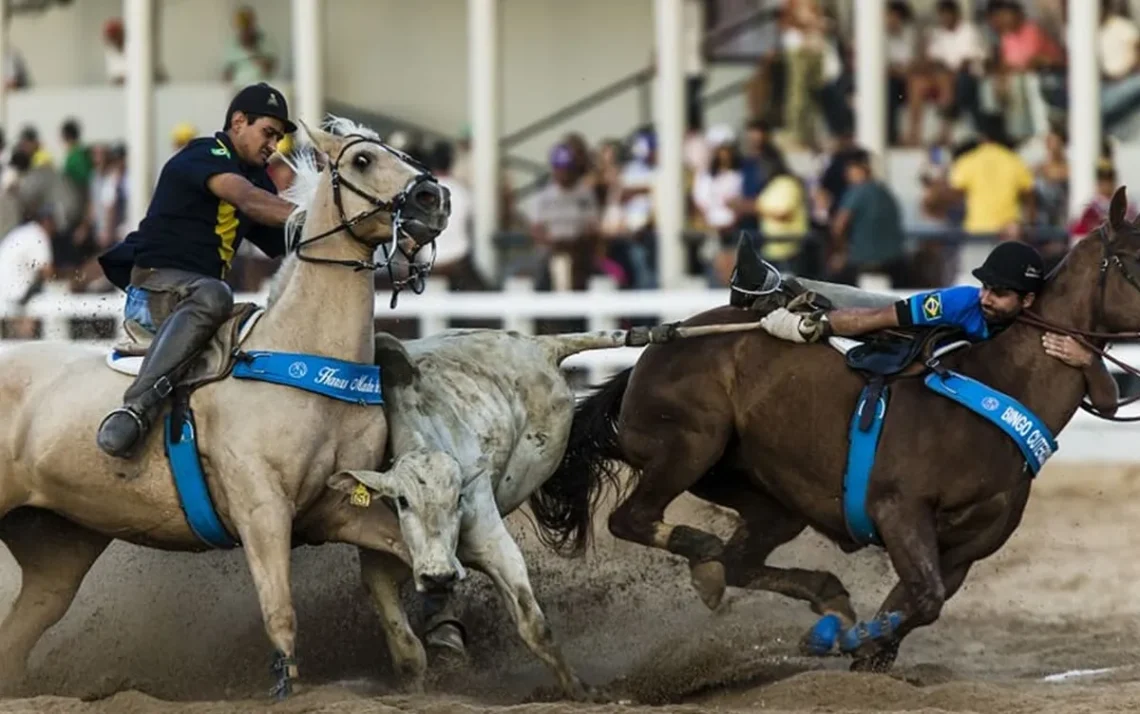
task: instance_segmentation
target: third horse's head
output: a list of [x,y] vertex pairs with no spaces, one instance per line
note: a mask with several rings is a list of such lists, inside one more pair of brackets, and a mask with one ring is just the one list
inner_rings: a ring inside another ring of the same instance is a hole
[[1077,245],[1084,250],[1096,252],[1095,260],[1097,265],[1096,292],[1093,297],[1094,313],[1094,330],[1117,334],[1140,332],[1140,217],[1134,222],[1127,219],[1128,204],[1125,187],[1121,186],[1115,192],[1111,200],[1107,219],[1101,227],[1081,241],[1087,245]]

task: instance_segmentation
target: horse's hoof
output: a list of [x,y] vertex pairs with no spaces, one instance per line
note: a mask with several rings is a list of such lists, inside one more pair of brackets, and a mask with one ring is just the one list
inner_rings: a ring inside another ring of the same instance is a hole
[[821,618],[803,637],[800,642],[800,651],[807,656],[821,657],[829,655],[837,643],[843,630],[843,624],[841,618],[835,614],[828,614]]
[[724,564],[719,561],[708,561],[691,566],[691,581],[701,599],[708,608],[714,611],[719,607],[726,590],[726,577]]
[[889,672],[892,668],[898,654],[899,642],[895,641],[881,646],[862,656],[857,654],[850,666],[850,671],[855,672],[877,673],[881,674]]
[[859,658],[853,660],[849,668],[851,672],[856,672],[884,674],[890,671],[893,665],[894,660],[894,656],[885,656],[881,651],[867,657]]
[[295,658],[286,656],[278,651],[273,658],[271,670],[277,677],[277,682],[270,691],[271,696],[278,701],[286,699],[295,693],[298,688],[295,683],[299,673]]

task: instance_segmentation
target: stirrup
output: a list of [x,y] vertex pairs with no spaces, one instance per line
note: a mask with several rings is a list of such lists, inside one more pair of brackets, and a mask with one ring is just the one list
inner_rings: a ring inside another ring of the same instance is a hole
[[150,413],[157,407],[172,393],[173,388],[166,376],[160,376],[151,387],[144,392],[136,399],[134,404],[125,404],[113,410],[104,418],[103,423],[107,422],[112,416],[118,413],[125,413],[132,417],[139,429],[140,434],[148,432],[150,428]]

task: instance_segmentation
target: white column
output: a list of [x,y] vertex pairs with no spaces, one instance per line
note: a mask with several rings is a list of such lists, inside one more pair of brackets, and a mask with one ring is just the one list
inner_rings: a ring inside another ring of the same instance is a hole
[[655,195],[653,200],[657,235],[659,288],[676,290],[684,281],[684,249],[682,238],[684,223],[683,146],[685,128],[683,50],[683,0],[655,0],[654,8],[656,51],[656,65],[654,114],[657,137],[657,157]]
[[[9,32],[8,13],[8,0],[0,0],[0,79],[3,79],[3,67],[4,59],[8,49],[8,36]],[[0,127],[4,127],[6,135],[5,139],[11,145],[15,143],[16,136],[14,131],[14,127],[10,127],[7,120],[7,90],[5,81],[0,81]]]
[[1068,155],[1070,172],[1069,197],[1069,216],[1075,216],[1084,204],[1093,197],[1095,189],[1095,165],[1099,156],[1101,140],[1100,81],[1097,63],[1096,33],[1099,22],[1099,3],[1085,0],[1068,0],[1068,130],[1069,140]]
[[151,195],[154,154],[154,111],[153,106],[154,72],[153,49],[153,0],[124,0],[125,51],[128,67],[125,85],[126,111],[127,162],[129,201],[128,207],[129,224],[133,229],[145,215]]
[[293,114],[311,127],[319,127],[324,115],[324,62],[322,10],[319,0],[292,0],[292,37],[294,64]]
[[493,282],[498,278],[496,251],[493,239],[500,225],[500,119],[499,110],[500,88],[498,44],[498,0],[468,0],[468,98],[471,129],[471,145],[473,220],[472,250],[476,267],[485,278]]
[[855,126],[857,143],[872,154],[875,173],[880,176],[885,176],[886,126],[886,66],[886,55],[885,0],[859,0],[859,6],[854,18],[855,30]]

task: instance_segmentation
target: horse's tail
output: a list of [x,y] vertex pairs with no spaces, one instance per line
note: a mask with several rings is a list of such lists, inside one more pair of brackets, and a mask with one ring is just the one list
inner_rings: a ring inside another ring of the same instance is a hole
[[567,447],[559,467],[530,498],[529,503],[538,525],[538,535],[543,543],[562,554],[572,556],[582,554],[590,538],[592,513],[601,498],[603,486],[607,484],[617,490],[620,485],[619,464],[624,459],[618,443],[617,420],[632,370],[628,368],[614,377],[576,407]]

